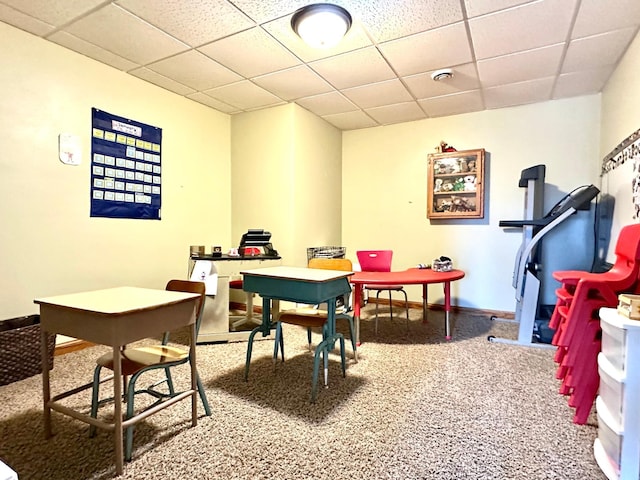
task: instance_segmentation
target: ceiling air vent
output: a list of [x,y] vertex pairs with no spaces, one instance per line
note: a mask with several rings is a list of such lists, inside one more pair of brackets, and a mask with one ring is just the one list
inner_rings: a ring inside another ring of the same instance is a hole
[[431,75],[432,80],[437,81],[447,80],[453,77],[453,70],[451,69],[442,69],[440,70],[434,71]]

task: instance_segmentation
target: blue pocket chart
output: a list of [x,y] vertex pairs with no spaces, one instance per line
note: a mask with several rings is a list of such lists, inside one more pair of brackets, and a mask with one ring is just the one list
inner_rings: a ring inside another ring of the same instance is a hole
[[162,129],[104,112],[92,107],[91,178],[91,217],[127,218],[136,219],[151,219],[160,220],[161,202],[161,151]]

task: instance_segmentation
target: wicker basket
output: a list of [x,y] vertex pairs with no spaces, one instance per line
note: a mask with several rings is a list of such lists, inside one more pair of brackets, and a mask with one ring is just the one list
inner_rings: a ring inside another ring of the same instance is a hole
[[[35,314],[27,316],[0,321],[0,385],[5,385],[42,373],[42,366],[40,342],[40,316]],[[49,364],[52,369],[56,334],[50,334],[48,338]]]

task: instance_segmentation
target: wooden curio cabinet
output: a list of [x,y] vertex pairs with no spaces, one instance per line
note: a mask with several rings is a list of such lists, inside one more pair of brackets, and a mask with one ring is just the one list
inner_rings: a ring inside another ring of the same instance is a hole
[[473,219],[484,218],[484,168],[485,150],[481,149],[429,154],[427,197],[427,217],[431,219],[445,219],[466,218]]

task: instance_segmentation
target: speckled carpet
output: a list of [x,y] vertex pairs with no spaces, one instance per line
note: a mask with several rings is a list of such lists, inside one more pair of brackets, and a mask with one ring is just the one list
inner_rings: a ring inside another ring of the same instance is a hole
[[[200,403],[198,426],[190,428],[190,401],[184,401],[144,420],[135,428],[133,460],[125,465],[123,479],[527,479],[599,480],[605,478],[593,459],[593,442],[597,435],[597,421],[593,413],[587,425],[575,425],[566,398],[558,394],[559,381],[554,378],[553,350],[520,347],[487,342],[487,335],[516,338],[515,325],[491,321],[488,317],[466,313],[452,314],[454,340],[444,342],[443,311],[430,311],[428,324],[421,323],[419,310],[412,310],[408,333],[399,308],[391,321],[385,312],[376,336],[370,314],[374,306],[368,304],[363,313],[359,362],[355,364],[349,345],[346,379],[341,376],[338,354],[330,356],[329,389],[320,388],[316,405],[310,403],[312,356],[307,349],[305,331],[297,327],[285,326],[285,362],[274,368],[271,358],[273,342],[270,338],[255,343],[249,381],[242,381],[247,343],[198,345],[198,368],[214,414],[207,418]],[[40,375],[0,388],[0,458],[17,472],[20,479],[107,479],[115,476],[112,432],[100,431],[95,438],[88,438],[88,425],[53,411],[53,438],[43,439]],[[52,394],[91,380],[95,360],[105,349],[99,346],[57,357],[52,375]],[[88,412],[90,395],[82,393],[68,400],[69,404]],[[100,415],[108,415],[109,407],[105,405]]]

